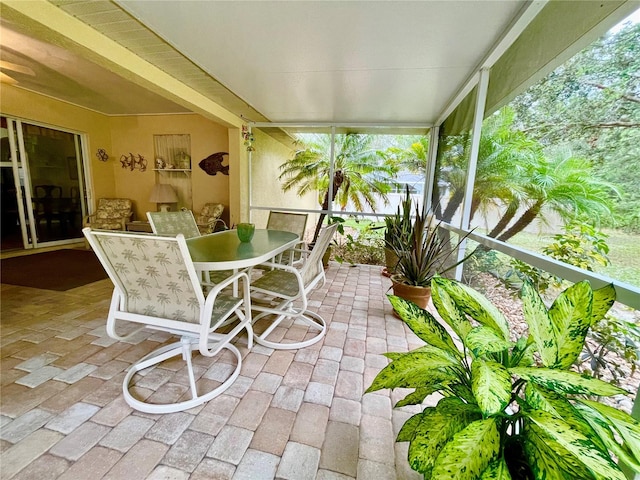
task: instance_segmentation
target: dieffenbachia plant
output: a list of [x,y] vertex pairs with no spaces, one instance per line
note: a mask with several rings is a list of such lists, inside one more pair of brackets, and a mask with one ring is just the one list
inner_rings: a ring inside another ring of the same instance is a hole
[[409,441],[408,457],[411,467],[428,479],[446,479],[627,480],[614,458],[624,461],[632,470],[640,471],[640,423],[624,412],[597,402],[592,398],[628,393],[616,386],[591,377],[584,377],[570,369],[581,352],[589,328],[604,316],[616,299],[613,285],[593,291],[588,281],[577,283],[563,291],[548,309],[531,284],[525,284],[521,291],[524,315],[529,328],[529,335],[512,342],[507,320],[491,302],[475,290],[458,282],[438,277],[432,281],[432,298],[439,315],[457,336],[456,341],[430,313],[398,297],[389,296],[394,309],[425,345],[407,353],[386,353],[391,362],[379,372],[367,392],[388,388],[410,388],[415,390],[397,403],[396,407],[421,403],[430,395],[437,393],[443,395],[435,407],[427,407],[407,420],[398,434],[397,441]]

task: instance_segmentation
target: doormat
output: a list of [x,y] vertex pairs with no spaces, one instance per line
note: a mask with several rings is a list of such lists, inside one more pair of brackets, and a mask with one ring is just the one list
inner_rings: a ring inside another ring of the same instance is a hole
[[87,284],[108,278],[106,273],[93,251],[74,249],[64,249],[53,251],[15,257],[0,260],[0,282],[4,284],[16,285],[34,288],[58,291],[66,291]]

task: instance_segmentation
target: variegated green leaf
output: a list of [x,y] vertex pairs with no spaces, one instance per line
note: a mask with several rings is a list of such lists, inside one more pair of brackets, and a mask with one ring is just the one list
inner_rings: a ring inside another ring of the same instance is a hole
[[547,436],[543,430],[537,427],[535,423],[529,421],[525,422],[524,433],[526,440],[523,446],[529,465],[536,480],[595,480],[594,476],[586,467],[561,445],[553,439]]
[[448,385],[448,388],[457,396],[464,400],[468,403],[475,404],[476,401],[472,391],[466,384],[462,383],[457,383],[455,382]]
[[447,351],[459,357],[461,356],[452,338],[443,326],[428,312],[423,310],[413,303],[396,296],[390,295],[388,297],[395,311],[416,335],[427,344]]
[[593,300],[593,295],[590,285],[586,280],[570,286],[557,297],[548,312],[550,319],[555,327],[556,337],[556,342],[558,350],[556,361],[549,367],[567,369],[574,363],[583,349],[584,341],[591,323],[591,307]]
[[444,368],[450,365],[450,363],[439,358],[432,358],[428,353],[420,352],[411,352],[395,360],[381,370],[365,393],[387,388],[393,389],[398,387],[407,388],[425,388],[436,383],[444,383],[457,380],[458,376]]
[[565,396],[529,382],[525,390],[525,399],[530,407],[537,410],[542,410],[549,413],[554,416],[562,419],[573,428],[580,432],[592,441],[601,451],[606,452],[607,448],[589,423],[571,403]]
[[460,366],[460,362],[458,358],[447,351],[430,345],[424,345],[409,352],[389,352],[382,354],[386,357],[394,361],[413,353],[427,353],[431,358],[440,360],[449,366],[454,367]]
[[609,423],[605,418],[601,416],[599,412],[593,410],[589,407],[577,402],[576,408],[582,413],[584,418],[588,421],[605,445],[607,449],[614,453],[618,459],[622,461],[635,471],[640,473],[640,463],[636,455],[640,455],[640,452],[636,450],[635,453],[626,446],[620,445],[617,441]]
[[403,399],[399,401],[395,404],[394,408],[399,408],[404,406],[411,405],[421,404],[425,398],[433,393],[444,389],[445,385],[437,383],[423,388],[418,388],[413,392],[409,394]]
[[456,433],[462,430],[472,422],[480,418],[480,414],[476,407],[465,404],[456,398],[448,398],[440,401],[436,408],[430,408],[428,414],[422,416],[420,423],[416,427],[413,437],[409,446],[408,455],[409,463],[413,469],[424,474],[428,473],[432,470],[435,460],[443,448],[453,437]]
[[558,346],[556,340],[556,330],[549,316],[545,305],[535,288],[526,280],[521,289],[520,294],[523,304],[523,313],[531,335],[534,339],[543,364],[548,367],[555,365],[558,355]]
[[509,340],[509,330],[507,321],[503,314],[485,297],[475,290],[461,283],[441,277],[437,277],[432,280],[432,289],[443,289],[452,299],[455,303],[462,311],[481,324],[491,327],[496,331],[501,333],[504,340]]
[[474,328],[468,333],[464,343],[473,353],[475,357],[481,357],[489,353],[499,352],[508,349],[511,345],[511,343],[503,339],[501,335],[492,328],[487,326],[482,325]]
[[517,367],[508,369],[510,373],[526,380],[530,381],[550,390],[560,393],[567,394],[583,394],[592,395],[609,396],[626,392],[620,388],[603,381],[590,377],[584,377],[574,372],[562,370],[530,367]]
[[534,364],[533,357],[535,346],[535,342],[530,334],[528,337],[520,337],[511,352],[511,355],[509,361],[509,366],[514,367],[518,366],[523,367],[527,367]]
[[546,412],[538,410],[527,411],[527,417],[537,425],[548,436],[564,447],[567,450],[579,461],[585,465],[597,478],[601,478],[609,480],[627,480],[624,474],[608,455],[598,450],[588,438],[570,427],[567,423],[553,416]]
[[[432,301],[441,318],[447,323],[463,342],[465,341],[467,335],[472,328],[471,322],[467,319],[465,314],[457,305],[445,289],[432,287]],[[432,282],[434,285],[436,282]]]
[[500,457],[490,462],[486,469],[484,470],[478,480],[512,480],[508,467],[503,457]]
[[503,410],[510,401],[512,389],[511,376],[508,370],[502,365],[496,362],[477,359],[473,361],[471,368],[472,380],[472,390],[477,403],[485,417],[491,416]]
[[580,402],[595,410],[602,415],[612,427],[616,429],[630,450],[637,453],[636,457],[640,462],[640,422],[624,412],[598,402],[580,399]]
[[423,415],[427,415],[426,411],[427,412],[436,408],[434,407],[428,407],[423,411],[414,415],[407,419],[401,428],[397,436],[396,441],[399,442],[411,441],[415,435],[415,431],[417,427],[420,423],[422,419]]
[[609,284],[604,287],[593,291],[593,301],[591,315],[591,324],[592,326],[603,318],[614,303],[616,298],[616,292],[613,284]]
[[436,459],[432,474],[433,478],[464,480],[476,479],[487,467],[490,461],[495,458],[500,448],[500,435],[497,429],[495,419],[490,418],[483,420],[478,420],[467,425],[464,429],[457,433],[453,437],[444,447]]

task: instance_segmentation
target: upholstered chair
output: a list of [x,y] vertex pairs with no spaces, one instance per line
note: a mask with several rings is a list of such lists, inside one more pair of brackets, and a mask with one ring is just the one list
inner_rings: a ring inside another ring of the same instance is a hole
[[208,203],[203,206],[200,212],[196,217],[196,222],[202,234],[206,234],[221,230],[227,230],[227,225],[221,218],[224,211],[224,205],[216,203]]
[[131,220],[133,214],[132,207],[132,200],[123,198],[100,198],[96,210],[93,214],[86,216],[84,220],[84,227],[91,227],[92,229],[113,230],[126,230],[126,223]]

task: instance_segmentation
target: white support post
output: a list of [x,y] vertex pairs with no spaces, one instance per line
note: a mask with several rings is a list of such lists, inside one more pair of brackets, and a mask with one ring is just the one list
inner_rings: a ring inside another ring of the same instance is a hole
[[[465,185],[465,192],[460,227],[465,230],[469,229],[470,216],[477,165],[481,133],[487,94],[489,78],[489,69],[481,69],[477,89],[476,100],[472,130],[472,137],[469,162],[467,170],[467,175]],[[466,241],[465,239],[458,248],[457,261],[461,261],[465,257]],[[463,265],[461,264],[456,267],[455,276],[456,280],[461,280],[463,271]]]
[[425,174],[424,198],[423,201],[423,215],[431,209],[433,190],[435,182],[435,170],[437,158],[439,133],[440,126],[434,126],[430,131],[428,159]]

